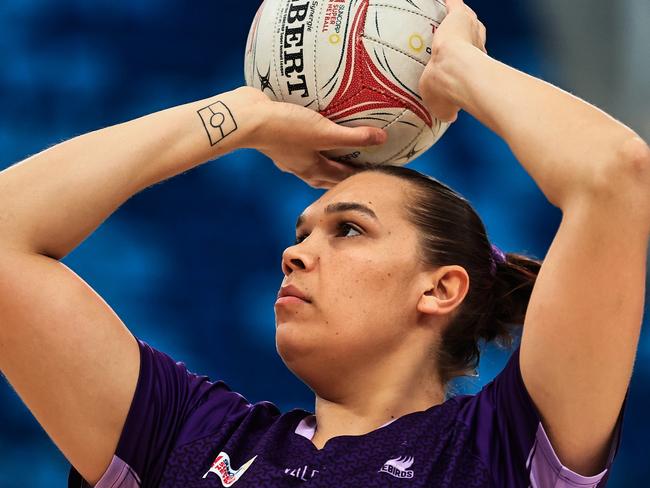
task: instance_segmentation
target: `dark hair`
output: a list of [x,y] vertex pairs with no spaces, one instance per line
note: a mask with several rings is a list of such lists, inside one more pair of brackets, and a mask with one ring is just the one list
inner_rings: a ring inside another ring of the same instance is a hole
[[469,202],[451,188],[431,177],[408,168],[392,166],[365,166],[362,171],[372,171],[397,177],[410,183],[412,188],[407,193],[406,216],[420,232],[420,251],[422,262],[430,266],[459,265],[466,270],[470,278],[470,287],[464,300],[443,332],[435,354],[440,378],[445,389],[450,380],[458,376],[475,376],[480,358],[480,341],[493,342],[504,348],[511,348],[515,333],[521,328],[534,284],[542,262],[520,254],[507,253],[505,262],[495,258],[482,220]]

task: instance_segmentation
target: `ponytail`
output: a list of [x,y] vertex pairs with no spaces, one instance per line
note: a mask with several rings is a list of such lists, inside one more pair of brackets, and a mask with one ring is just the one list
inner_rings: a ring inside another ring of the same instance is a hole
[[459,313],[443,332],[438,354],[439,372],[444,385],[457,376],[475,376],[480,358],[480,343],[494,342],[501,348],[510,349],[523,324],[530,297],[542,262],[520,254],[506,253],[504,262],[497,262],[490,289],[481,298],[480,313],[472,309],[473,300],[466,300],[462,305]]
[[506,257],[506,262],[497,266],[492,295],[493,305],[492,316],[486,321],[486,325],[479,336],[487,342],[494,340],[508,348],[512,346],[511,326],[522,326],[531,294],[541,266],[541,262],[520,254],[508,253]]

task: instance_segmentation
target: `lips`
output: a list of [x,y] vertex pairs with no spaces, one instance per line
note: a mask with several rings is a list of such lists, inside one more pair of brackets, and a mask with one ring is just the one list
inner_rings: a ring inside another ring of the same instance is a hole
[[293,285],[289,285],[281,288],[278,294],[277,299],[290,296],[298,298],[306,302],[311,303],[310,297],[308,296],[299,289]]

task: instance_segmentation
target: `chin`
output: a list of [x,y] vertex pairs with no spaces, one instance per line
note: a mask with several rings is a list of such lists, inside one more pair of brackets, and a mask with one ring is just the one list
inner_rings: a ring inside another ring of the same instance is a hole
[[276,324],[276,334],[275,339],[276,349],[279,355],[287,367],[295,373],[301,363],[304,365],[305,360],[310,362],[314,360],[322,350],[322,343],[315,334],[307,332],[306,324],[288,321]]
[[276,345],[276,350],[285,363],[290,363],[307,353],[305,343],[305,334],[298,330],[299,325],[291,322],[281,322],[276,325],[276,335],[275,339]]

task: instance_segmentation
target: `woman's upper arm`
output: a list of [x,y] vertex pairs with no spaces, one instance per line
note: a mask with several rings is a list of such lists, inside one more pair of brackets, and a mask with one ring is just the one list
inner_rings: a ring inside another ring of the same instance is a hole
[[600,198],[588,197],[577,199],[571,207],[564,209],[562,222],[538,276],[527,311],[521,343],[521,371],[526,387],[539,410],[546,430],[562,462],[571,469],[586,475],[600,472],[630,381],[642,322],[646,267],[647,237],[634,208],[617,201],[611,194]]
[[140,354],[136,340],[105,301],[77,275],[62,263],[48,257],[3,249],[0,253],[0,369],[26,405],[53,441],[86,480],[92,483],[97,482],[111,462],[135,391],[139,370]]

